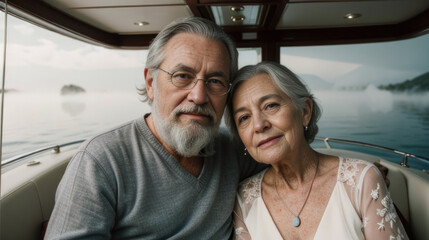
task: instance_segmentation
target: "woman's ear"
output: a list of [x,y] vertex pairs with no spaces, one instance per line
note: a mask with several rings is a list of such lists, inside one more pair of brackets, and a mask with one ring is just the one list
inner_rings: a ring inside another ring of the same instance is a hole
[[145,84],[145,86],[147,93],[148,98],[153,101],[154,99],[154,85],[153,87],[154,81],[152,71],[153,70],[146,67],[144,70]]
[[312,116],[313,102],[310,98],[306,98],[305,103],[305,105],[303,109],[303,122],[304,126],[308,126],[310,122]]

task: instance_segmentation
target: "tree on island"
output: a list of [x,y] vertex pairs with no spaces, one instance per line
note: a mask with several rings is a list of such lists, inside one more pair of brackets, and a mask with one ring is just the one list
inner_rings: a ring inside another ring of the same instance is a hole
[[61,88],[61,95],[64,95],[79,94],[87,92],[81,87],[76,85],[70,84],[71,85],[66,85]]
[[[12,89],[5,89],[4,91],[6,93],[11,92],[15,92],[18,90]],[[3,89],[0,89],[0,93],[2,93],[3,92]]]
[[395,84],[382,85],[378,87],[380,89],[398,92],[420,92],[429,91],[429,72],[426,73],[421,75],[411,80],[407,80],[403,82]]

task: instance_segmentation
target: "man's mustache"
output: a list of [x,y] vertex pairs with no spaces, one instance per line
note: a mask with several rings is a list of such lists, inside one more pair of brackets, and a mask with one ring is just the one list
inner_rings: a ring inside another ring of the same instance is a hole
[[207,105],[201,105],[190,104],[186,105],[180,105],[174,109],[173,113],[176,118],[181,114],[187,113],[203,115],[208,117],[211,121],[211,122],[215,122],[216,118],[216,114],[215,114],[214,110]]

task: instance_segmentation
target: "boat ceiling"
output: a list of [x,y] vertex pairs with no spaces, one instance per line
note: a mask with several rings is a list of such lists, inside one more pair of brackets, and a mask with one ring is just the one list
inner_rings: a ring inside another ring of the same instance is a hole
[[[220,25],[236,40],[238,46],[245,47],[320,45],[329,44],[360,43],[403,39],[423,34],[429,29],[429,0],[357,0],[353,1],[345,0],[273,0],[269,1],[257,0],[238,1],[228,0],[219,1],[213,0],[59,0],[7,0],[12,13],[20,17],[56,31],[105,46],[121,48],[144,48],[148,46],[155,35],[170,22],[180,17],[193,16],[203,17],[215,21]],[[348,14],[354,14],[359,17],[350,19],[344,16]]]

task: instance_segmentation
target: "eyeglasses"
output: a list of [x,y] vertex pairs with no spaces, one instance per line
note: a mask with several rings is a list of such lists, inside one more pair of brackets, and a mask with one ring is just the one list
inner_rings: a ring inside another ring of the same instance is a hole
[[171,76],[171,80],[172,84],[178,88],[183,89],[192,89],[196,84],[198,80],[204,81],[205,86],[210,94],[219,96],[224,95],[228,93],[231,87],[231,83],[228,82],[225,78],[218,76],[212,77],[208,79],[198,79],[194,73],[189,72],[181,70],[176,71],[171,73],[158,67],[158,69],[162,71]]

